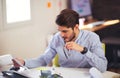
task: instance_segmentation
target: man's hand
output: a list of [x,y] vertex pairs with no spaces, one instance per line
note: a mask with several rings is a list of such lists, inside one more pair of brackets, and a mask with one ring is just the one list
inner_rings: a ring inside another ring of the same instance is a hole
[[75,50],[79,52],[82,52],[84,49],[84,47],[75,43],[76,42],[67,42],[65,45],[65,47],[69,50]]
[[[20,59],[20,58],[15,58],[11,60],[12,60],[15,67],[20,67],[23,66],[25,64],[25,61],[23,59]],[[16,60],[18,60],[16,61]],[[19,61],[17,62],[17,61]],[[19,62],[19,63],[18,63]]]

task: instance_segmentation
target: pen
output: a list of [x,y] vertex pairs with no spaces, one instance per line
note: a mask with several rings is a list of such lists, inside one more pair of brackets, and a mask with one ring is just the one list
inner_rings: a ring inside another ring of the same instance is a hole
[[30,71],[27,67],[22,64],[21,63],[21,62],[14,58],[13,60],[19,65],[21,65],[19,66],[25,69]]
[[66,48],[64,46],[63,51],[65,56],[68,60],[68,57],[65,51]]

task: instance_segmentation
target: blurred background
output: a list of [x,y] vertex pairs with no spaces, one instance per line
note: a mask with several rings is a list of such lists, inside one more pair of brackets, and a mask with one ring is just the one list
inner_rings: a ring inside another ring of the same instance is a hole
[[[44,52],[50,38],[56,31],[57,33],[57,26],[55,23],[56,16],[58,15],[60,11],[66,8],[72,9],[79,13],[80,15],[80,19],[84,18],[83,25],[90,24],[95,24],[95,26],[101,25],[106,21],[117,20],[117,23],[113,24],[110,24],[112,22],[107,22],[111,25],[107,25],[106,27],[101,28],[99,27],[101,26],[97,27],[101,29],[94,30],[90,29],[91,30],[99,35],[102,43],[104,44],[105,54],[109,62],[108,68],[111,68],[120,69],[120,34],[119,36],[120,30],[120,25],[119,21],[120,17],[120,0],[0,0],[0,55],[7,54],[12,54],[12,56],[17,57],[26,58],[24,59],[36,57],[43,53]],[[120,71],[114,70],[115,72],[119,72]]]

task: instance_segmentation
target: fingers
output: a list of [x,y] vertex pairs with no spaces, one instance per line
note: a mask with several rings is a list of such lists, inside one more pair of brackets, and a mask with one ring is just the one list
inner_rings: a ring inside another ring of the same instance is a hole
[[70,50],[73,49],[73,42],[67,42],[65,45],[66,48]]
[[67,42],[65,45],[65,47],[69,50],[75,50],[79,52],[83,50],[83,46],[80,45],[74,42]]
[[24,65],[24,60],[23,59],[16,58],[12,59],[13,63],[13,64],[15,67],[19,67]]
[[12,59],[14,67],[20,67],[19,63],[18,65],[17,63],[14,59]]

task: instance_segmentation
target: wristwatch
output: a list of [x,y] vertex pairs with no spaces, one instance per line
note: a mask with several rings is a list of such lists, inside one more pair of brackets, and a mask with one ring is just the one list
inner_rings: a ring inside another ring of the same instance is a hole
[[88,50],[85,46],[83,50],[81,53],[82,54],[88,53],[87,52]]

